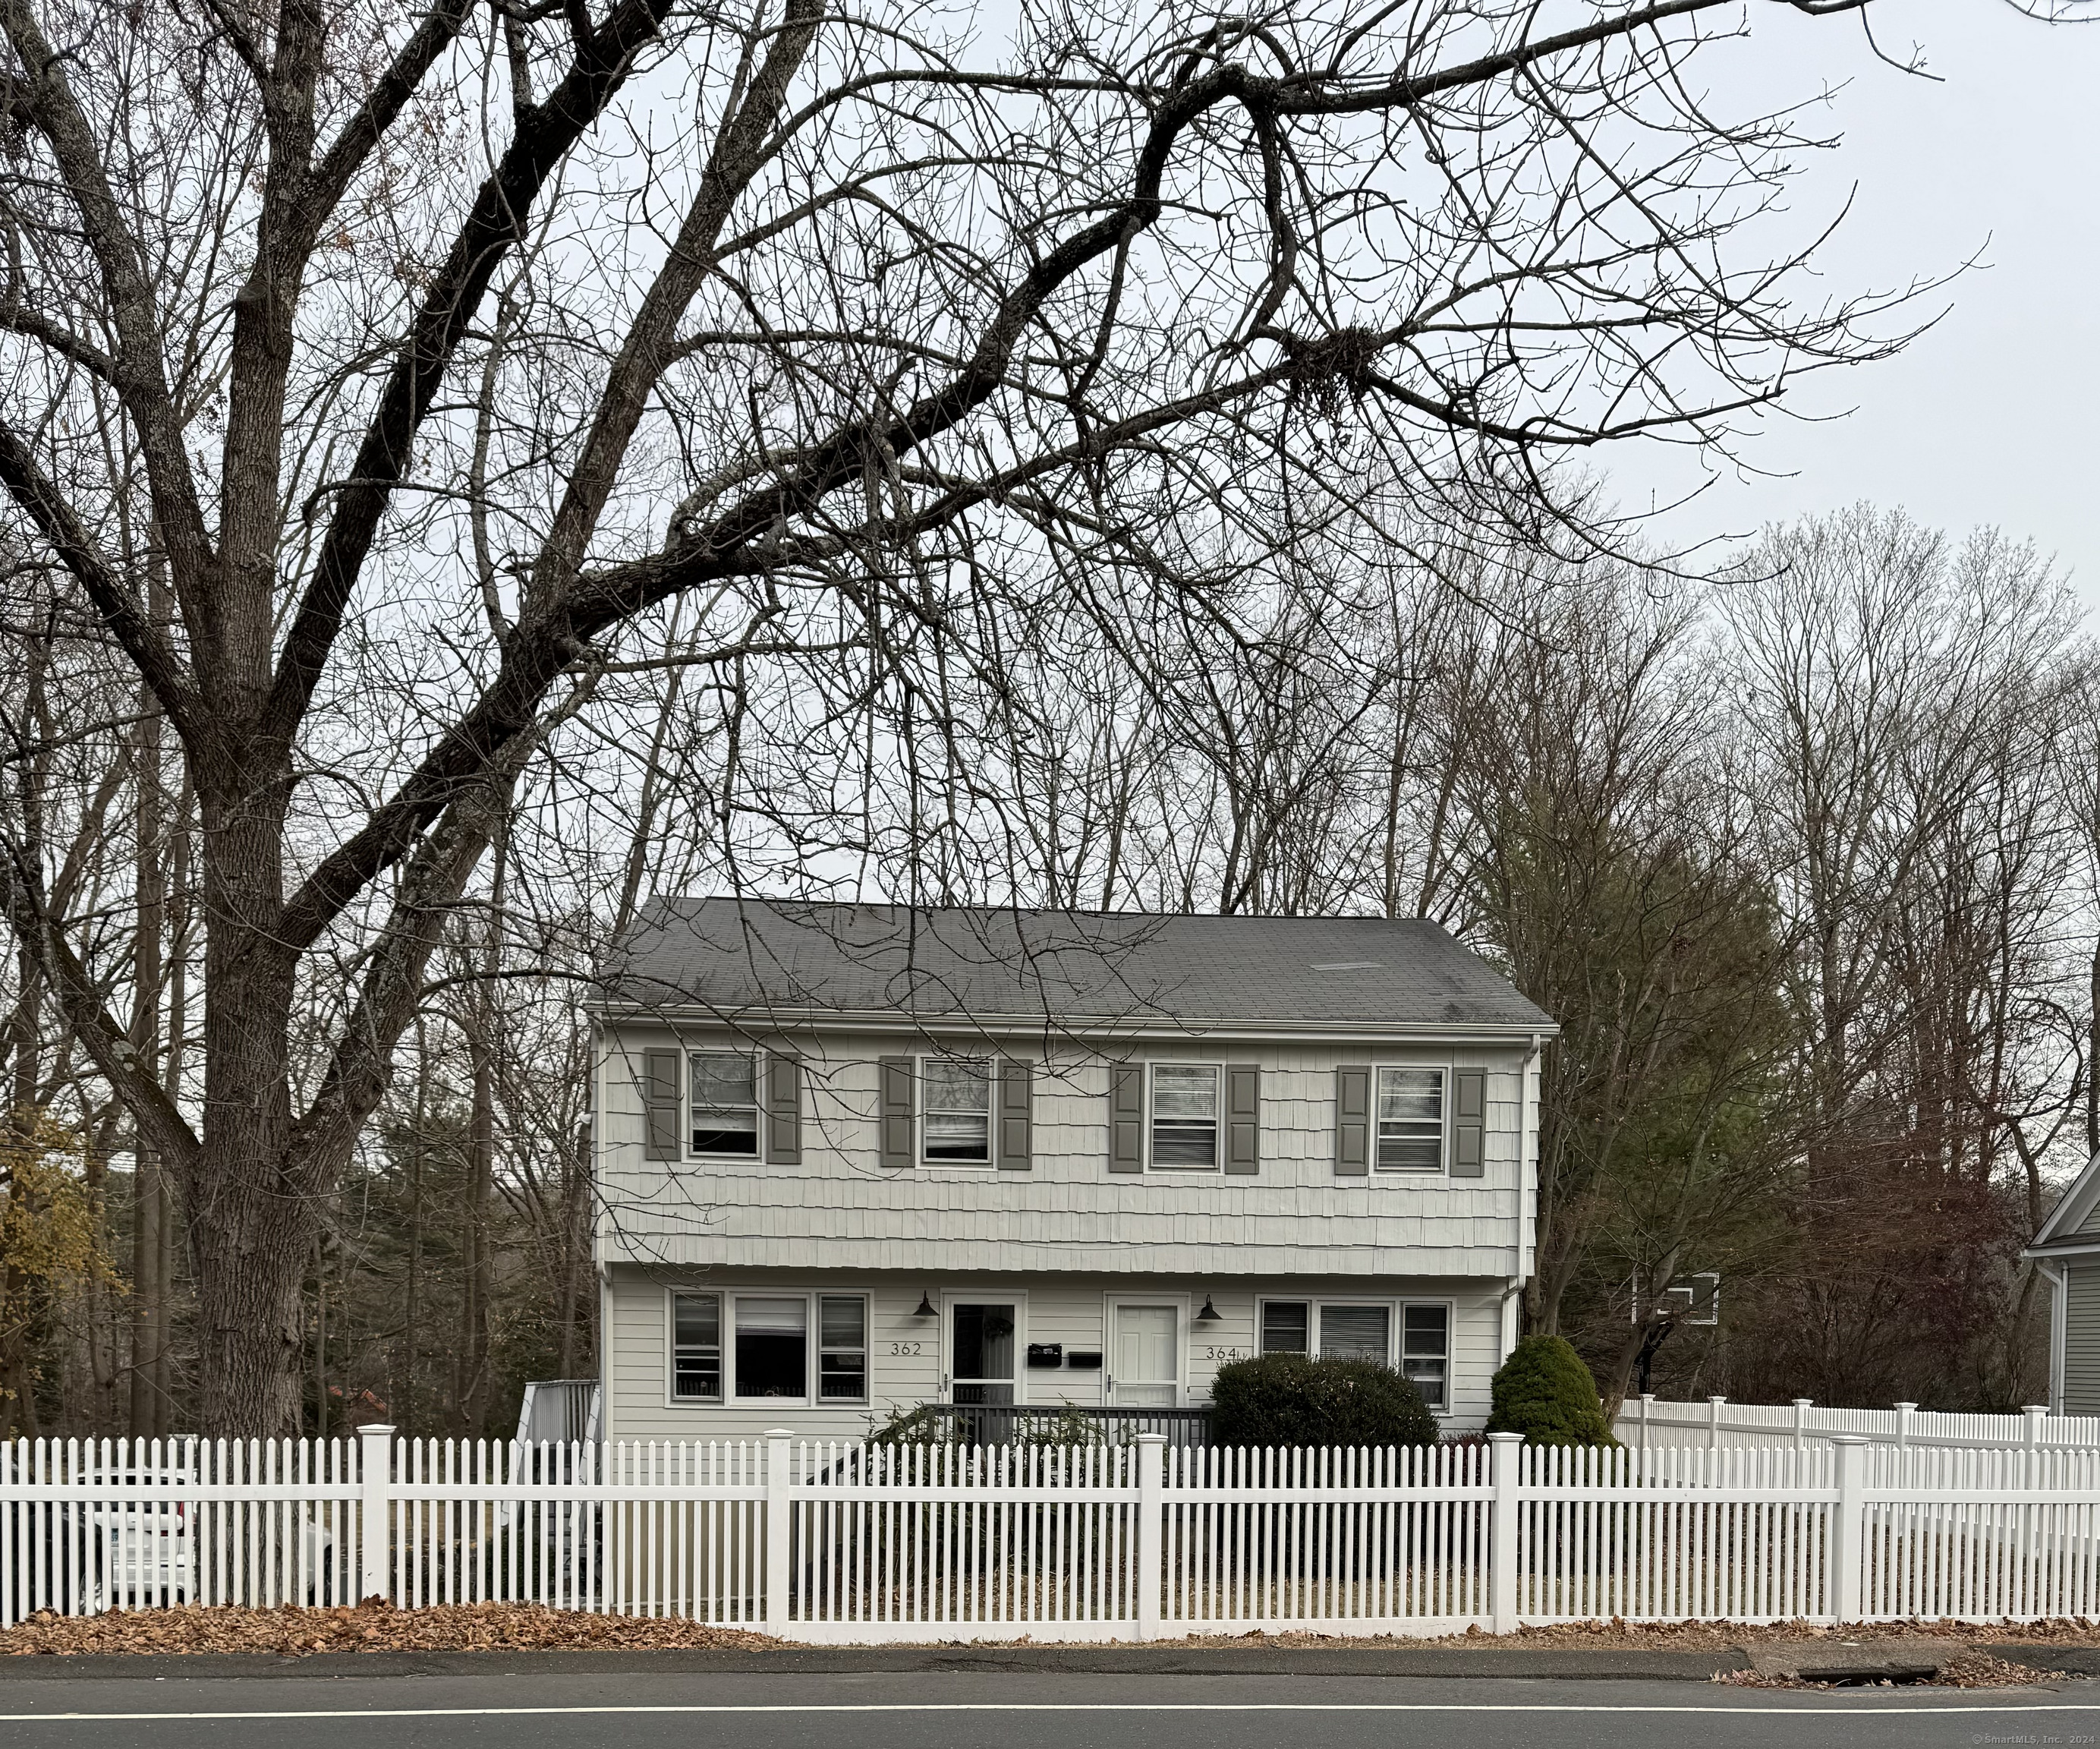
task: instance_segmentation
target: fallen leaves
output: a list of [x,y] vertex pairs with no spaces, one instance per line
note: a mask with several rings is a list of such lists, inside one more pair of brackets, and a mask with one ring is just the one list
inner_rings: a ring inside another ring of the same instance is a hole
[[108,1654],[179,1654],[227,1653],[300,1656],[319,1653],[427,1651],[752,1648],[779,1644],[768,1636],[676,1618],[602,1614],[526,1605],[463,1605],[401,1610],[371,1600],[356,1607],[251,1609],[194,1606],[116,1611],[86,1617],[62,1617],[46,1611],[0,1633],[0,1655]]

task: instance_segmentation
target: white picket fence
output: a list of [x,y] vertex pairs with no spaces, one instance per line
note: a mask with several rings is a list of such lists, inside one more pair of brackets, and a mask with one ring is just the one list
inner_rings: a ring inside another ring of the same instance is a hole
[[1127,1446],[894,1448],[797,1441],[784,1432],[749,1442],[515,1445],[399,1440],[376,1428],[353,1442],[19,1442],[0,1451],[0,1627],[44,1609],[69,1614],[178,1603],[339,1603],[377,1594],[402,1606],[489,1600],[740,1624],[804,1643],[991,1640],[1132,1641],[1299,1628],[1338,1635],[1425,1634],[1598,1619],[1848,1621],[1922,1617],[1992,1620],[2100,1614],[2100,1451],[1897,1449],[1846,1435],[1802,1446],[1591,1451],[1524,1447],[1509,1436],[1442,1448],[1278,1453],[1167,1447],[1154,1434]]
[[1803,1398],[1787,1405],[1741,1404],[1717,1395],[1699,1402],[1668,1402],[1643,1396],[1625,1399],[1613,1430],[1622,1442],[1642,1449],[1670,1446],[1801,1447],[1844,1434],[1901,1448],[1925,1447],[1969,1450],[2100,1449],[2100,1417],[2054,1416],[2045,1406],[2030,1406],[2016,1416],[1922,1411],[1915,1403],[1902,1402],[1886,1410],[1822,1407]]

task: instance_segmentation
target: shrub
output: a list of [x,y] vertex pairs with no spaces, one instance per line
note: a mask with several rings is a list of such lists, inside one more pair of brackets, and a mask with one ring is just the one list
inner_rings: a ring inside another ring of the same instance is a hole
[[1518,1433],[1531,1443],[1574,1446],[1615,1445],[1604,1416],[1592,1374],[1568,1341],[1557,1336],[1534,1335],[1522,1338],[1492,1380],[1492,1411],[1487,1430]]
[[1211,1440],[1226,1446],[1427,1446],[1437,1442],[1439,1426],[1414,1386],[1398,1373],[1373,1361],[1312,1358],[1296,1354],[1273,1354],[1224,1365],[1216,1373],[1212,1389]]

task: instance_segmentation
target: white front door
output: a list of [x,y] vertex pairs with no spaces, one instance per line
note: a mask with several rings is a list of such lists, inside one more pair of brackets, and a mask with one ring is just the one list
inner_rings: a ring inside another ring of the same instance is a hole
[[1116,1302],[1112,1307],[1111,1403],[1118,1408],[1171,1407],[1177,1406],[1180,1380],[1180,1309],[1175,1305]]

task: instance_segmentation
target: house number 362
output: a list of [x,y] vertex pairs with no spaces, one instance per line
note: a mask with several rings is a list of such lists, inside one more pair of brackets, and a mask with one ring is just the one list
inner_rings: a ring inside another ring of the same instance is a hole
[[891,1356],[915,1357],[922,1354],[923,1344],[916,1341],[906,1342],[893,1342],[888,1345]]

